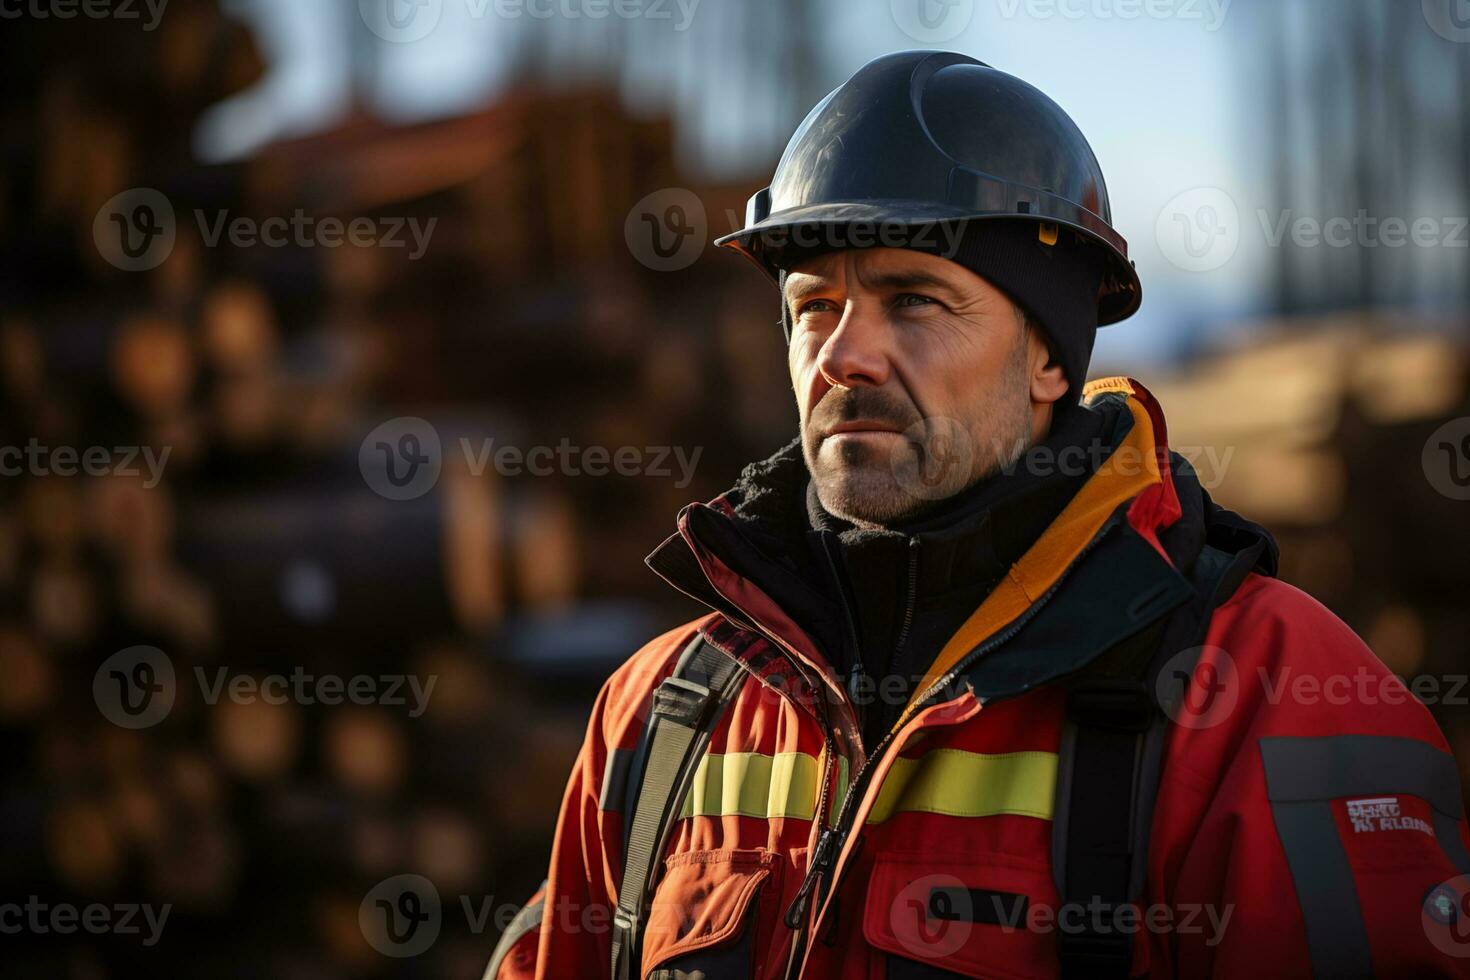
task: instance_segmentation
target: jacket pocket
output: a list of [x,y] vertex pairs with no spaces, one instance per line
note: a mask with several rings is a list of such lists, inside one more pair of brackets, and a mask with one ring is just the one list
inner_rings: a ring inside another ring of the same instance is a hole
[[641,971],[650,980],[669,980],[702,975],[708,977],[750,977],[755,967],[759,919],[757,897],[777,870],[776,853],[763,849],[725,849],[679,853],[671,856],[665,861],[665,872],[653,897],[644,934]]
[[1000,855],[990,855],[981,860],[944,858],[924,854],[882,854],[875,859],[864,908],[863,931],[868,944],[889,954],[885,976],[893,978],[975,977],[1026,980],[1054,976],[1058,970],[1053,936],[1032,931],[1028,926],[1034,905],[1052,903],[1054,894],[1047,868]]

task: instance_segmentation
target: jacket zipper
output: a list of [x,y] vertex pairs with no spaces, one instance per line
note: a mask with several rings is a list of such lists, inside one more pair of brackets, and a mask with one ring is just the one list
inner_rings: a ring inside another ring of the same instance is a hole
[[920,539],[916,536],[908,538],[909,560],[907,590],[903,617],[898,638],[890,655],[888,667],[890,673],[897,660],[899,653],[903,650],[910,632],[915,611],[917,592],[917,579]]
[[[836,826],[824,826],[817,843],[809,869],[783,918],[784,924],[793,931],[800,929],[814,890],[830,868],[835,858],[839,838]],[[848,693],[858,719],[860,732],[867,713],[867,706],[858,699],[858,683],[864,676],[858,640],[849,605],[830,550],[824,537],[824,551],[840,594],[852,644],[854,660],[849,672]],[[889,656],[889,670],[906,643],[912,624],[916,602],[919,538],[911,536],[908,540],[909,554],[909,567],[903,618],[897,640]],[[803,956],[806,936],[802,929],[793,943],[793,960],[798,961]],[[825,800],[819,797],[818,816],[825,823]],[[824,779],[821,792],[825,798],[827,786]],[[870,756],[865,758],[861,771],[866,769]]]
[[859,731],[861,731],[863,720],[861,709],[856,705],[856,692],[864,673],[861,652],[853,613],[835,559],[832,554],[829,533],[821,532],[821,538],[824,556],[841,604],[851,657],[845,684],[849,699],[854,705]]
[[[899,725],[891,729],[868,756],[849,784],[834,827],[825,829],[813,862],[785,918],[788,927],[793,928],[792,920],[799,922],[807,907],[817,881],[826,875],[825,863],[833,857],[850,830],[845,826],[865,792],[864,784],[871,776],[874,762],[882,758],[887,748],[903,726]],[[1046,605],[1073,569],[1113,527],[1109,523],[1087,543],[1052,585],[1016,620],[1005,629],[989,638],[967,654],[944,675],[931,684],[915,702],[913,715],[930,699],[977,659],[1010,639]],[[799,963],[793,957],[791,970],[799,969]],[[827,843],[826,852],[822,852],[821,843]]]

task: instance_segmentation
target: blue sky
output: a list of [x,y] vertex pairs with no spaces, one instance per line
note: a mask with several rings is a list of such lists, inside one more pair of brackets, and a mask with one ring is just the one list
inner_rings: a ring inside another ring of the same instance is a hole
[[[1099,334],[1097,361],[1107,365],[1168,358],[1236,319],[1265,307],[1269,264],[1282,253],[1267,246],[1266,228],[1273,220],[1268,150],[1258,124],[1265,98],[1257,55],[1264,29],[1261,6],[1223,0],[820,0],[829,13],[813,27],[821,62],[810,69],[824,92],[876,55],[905,48],[936,47],[963,51],[1035,84],[1065,107],[1090,139],[1108,180],[1115,224],[1128,241],[1145,287],[1145,306],[1133,319]],[[274,71],[258,89],[223,107],[200,128],[199,145],[206,156],[236,156],[269,139],[328,126],[346,108],[354,83],[381,116],[408,121],[468,111],[487,103],[508,80],[515,43],[533,36],[548,48],[560,81],[616,76],[632,111],[676,115],[687,164],[715,180],[746,175],[777,152],[793,122],[761,107],[781,101],[776,72],[754,63],[736,35],[756,28],[780,42],[789,10],[778,0],[338,0],[336,4],[273,0],[226,0],[255,24]],[[422,4],[434,13],[433,30],[409,43],[391,43],[362,28],[384,2]],[[662,10],[664,19],[635,19],[631,30],[616,32],[616,19],[529,15],[597,2]],[[1309,31],[1319,6],[1299,0],[1271,0],[1293,6]],[[751,9],[771,16],[751,27]],[[914,17],[929,13],[934,32]],[[773,65],[782,55],[769,45]]]

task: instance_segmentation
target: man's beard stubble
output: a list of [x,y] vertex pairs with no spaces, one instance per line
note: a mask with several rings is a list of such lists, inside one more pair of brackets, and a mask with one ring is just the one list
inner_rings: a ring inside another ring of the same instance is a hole
[[[1031,422],[1030,390],[1021,383],[996,392],[969,422],[938,416],[924,417],[912,402],[885,388],[831,388],[815,406],[802,433],[803,454],[823,508],[833,515],[861,527],[885,527],[909,520],[942,501],[961,493],[1015,461],[1029,445]],[[850,441],[838,446],[817,445],[817,435],[840,423],[860,419],[890,425],[904,434],[887,449]],[[1007,379],[1025,376],[1007,372]]]

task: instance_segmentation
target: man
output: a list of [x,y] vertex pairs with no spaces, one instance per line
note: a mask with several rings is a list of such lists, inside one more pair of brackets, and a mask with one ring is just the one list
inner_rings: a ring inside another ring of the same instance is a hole
[[[814,109],[790,142],[770,188],[753,197],[746,229],[722,241],[757,261],[780,283],[801,438],[744,473],[728,494],[687,508],[649,566],[713,611],[654,640],[617,671],[600,694],[561,811],[547,884],[505,934],[488,972],[499,977],[1467,976],[1467,832],[1455,766],[1433,721],[1351,631],[1311,598],[1274,578],[1277,548],[1263,529],[1213,505],[1183,458],[1168,452],[1162,408],[1138,382],[1114,378],[1083,387],[1096,327],[1130,316],[1142,297],[1093,155],[1069,117],[1035,88],[962,55],[908,51],[871,62]],[[1367,677],[1372,698],[1294,695]]]

